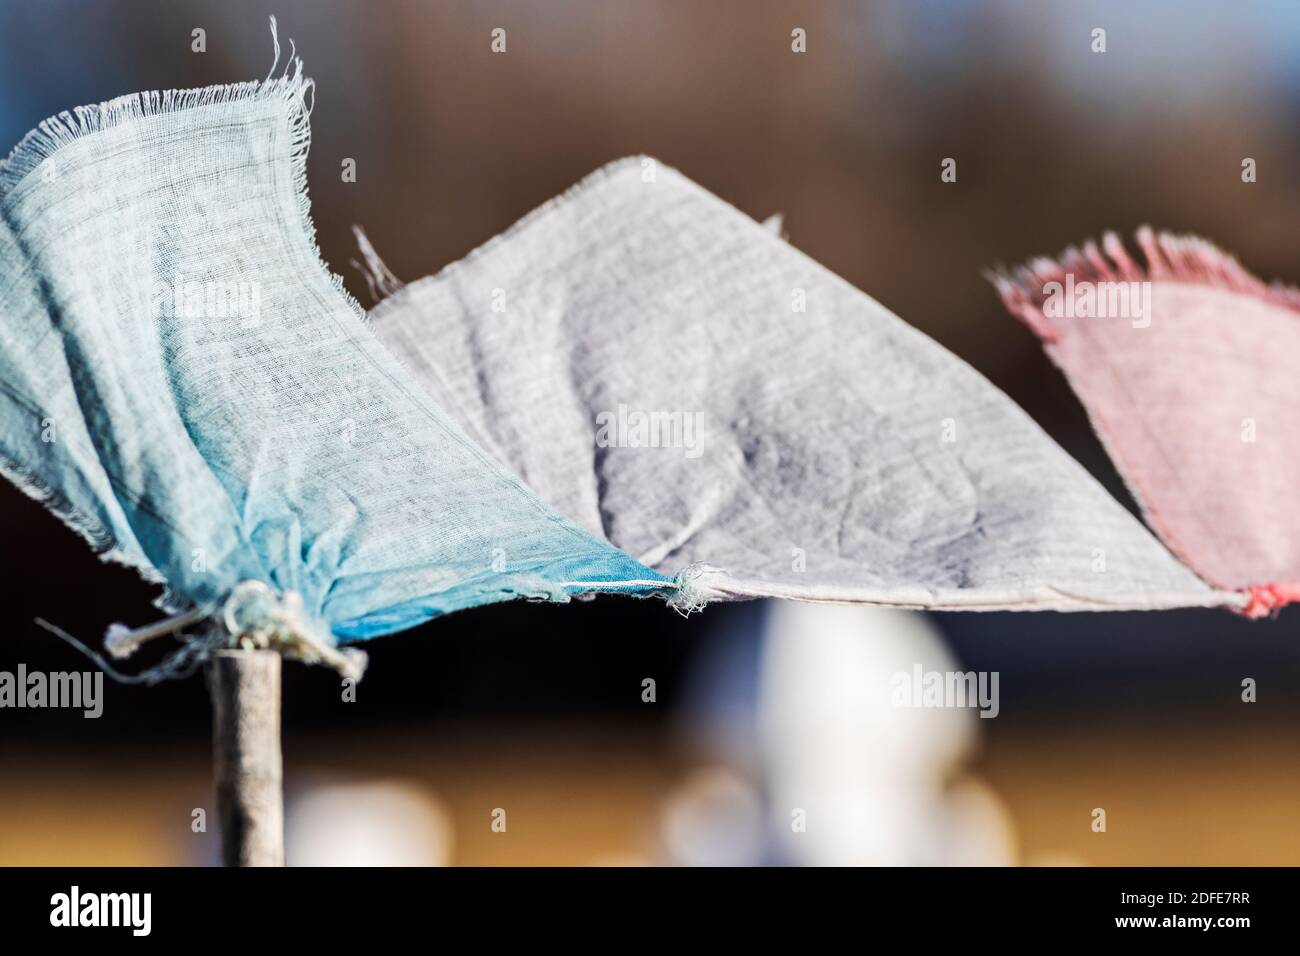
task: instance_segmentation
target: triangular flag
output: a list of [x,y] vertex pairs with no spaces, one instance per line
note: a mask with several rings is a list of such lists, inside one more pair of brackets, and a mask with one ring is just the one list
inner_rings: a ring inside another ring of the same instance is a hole
[[468,432],[559,510],[652,567],[712,566],[696,583],[713,598],[769,596],[941,608],[1103,609],[1235,604],[1242,599],[1210,588],[1183,566],[1000,391],[950,353],[753,220],[656,160],[642,156],[610,165],[443,272],[396,290],[369,315],[376,333]]
[[1039,259],[1013,273],[993,276],[1007,307],[1039,335],[1049,356],[1064,372],[1151,526],[1178,557],[1214,586],[1248,594],[1247,614],[1258,617],[1300,597],[1300,512],[1290,504],[1300,480],[1300,384],[1294,357],[1300,353],[1300,291],[1259,281],[1230,256],[1202,239],[1161,234],[1144,227],[1136,234],[1147,264],[1134,262],[1115,233],[1066,252],[1057,260]]

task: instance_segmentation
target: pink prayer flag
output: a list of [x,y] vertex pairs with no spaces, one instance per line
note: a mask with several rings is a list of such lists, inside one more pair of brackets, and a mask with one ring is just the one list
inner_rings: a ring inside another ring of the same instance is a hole
[[1234,258],[1202,239],[1155,233],[1145,226],[1136,233],[1147,264],[1136,263],[1115,233],[1066,251],[1057,259],[1037,259],[1013,272],[991,275],[1006,306],[1042,339],[1048,356],[1061,368],[1150,525],[1171,551],[1211,586],[1248,593],[1244,614],[1258,618],[1300,598],[1300,509],[1294,503],[1300,484],[1300,290],[1266,283],[1247,272]]

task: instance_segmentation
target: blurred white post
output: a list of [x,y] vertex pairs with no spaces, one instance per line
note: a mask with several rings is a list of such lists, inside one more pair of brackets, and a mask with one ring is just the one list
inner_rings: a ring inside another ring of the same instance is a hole
[[223,864],[227,866],[284,866],[282,759],[280,740],[281,658],[275,651],[219,650],[206,667],[213,706],[214,772]]

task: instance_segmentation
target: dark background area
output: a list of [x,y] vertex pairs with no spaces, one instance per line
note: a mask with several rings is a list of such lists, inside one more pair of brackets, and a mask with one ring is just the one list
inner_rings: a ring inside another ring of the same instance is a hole
[[[291,36],[317,84],[308,181],[322,255],[362,302],[369,302],[349,228],[359,223],[396,274],[412,280],[450,264],[601,164],[634,152],[654,155],[758,219],[782,212],[790,241],[978,368],[1132,508],[1073,395],[1028,332],[1004,312],[981,270],[1049,253],[1112,228],[1128,236],[1142,223],[1200,234],[1225,246],[1262,278],[1300,282],[1300,4],[1292,2],[739,2],[418,2],[414,0],[279,0],[275,2],[0,2],[0,141],[12,144],[48,114],[136,90],[199,86],[263,77],[272,62],[266,15],[276,13],[286,53]],[[286,751],[333,733],[442,737],[551,726],[626,727],[628,746],[668,746],[693,666],[728,625],[743,626],[745,611],[719,605],[685,621],[658,604],[603,599],[560,607],[517,604],[467,611],[370,645],[371,667],[355,704],[341,705],[335,675],[291,665],[285,671]],[[1226,731],[1248,741],[1290,733],[1300,712],[1299,611],[1253,624],[1226,613],[937,615],[964,667],[1002,672],[1003,717],[983,728],[989,753],[1044,728],[1104,727],[1114,747],[1157,724],[1185,740]],[[126,569],[101,564],[45,510],[6,484],[0,488],[0,669],[81,669],[83,658],[30,623],[39,615],[96,644],[108,622],[151,622],[153,591]],[[49,711],[0,714],[0,773],[34,748],[58,761],[126,751],[205,753],[209,713],[200,679],[153,688],[109,686],[105,720]],[[640,680],[656,676],[661,707],[641,704]],[[1260,703],[1242,708],[1240,680],[1259,680]],[[790,53],[792,27],[808,30],[808,53]],[[491,53],[489,32],[507,28],[508,54]],[[1090,53],[1089,31],[1107,28],[1107,53]],[[1241,183],[1242,157],[1258,160],[1259,182]],[[957,158],[958,183],[940,183],[939,163]],[[192,28],[207,30],[207,53],[190,52]],[[340,182],[342,159],[356,159],[357,182]]]

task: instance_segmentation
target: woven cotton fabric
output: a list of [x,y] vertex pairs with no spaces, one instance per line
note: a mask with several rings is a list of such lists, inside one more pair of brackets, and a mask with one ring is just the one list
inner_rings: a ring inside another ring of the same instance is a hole
[[295,60],[291,73],[269,81],[186,92],[135,95],[54,117],[28,136],[0,169],[0,471],[47,505],[103,553],[167,587],[159,604],[172,612],[219,606],[241,581],[263,582],[278,593],[298,592],[306,615],[343,640],[401,630],[441,613],[518,596],[559,601],[590,589],[645,594],[663,590],[667,580],[554,510],[472,442],[366,330],[358,307],[318,259],[304,190],[311,85]]
[[1300,350],[1300,290],[1264,283],[1209,241],[1143,229],[1137,233],[1145,264],[1130,256],[1117,234],[1067,251],[1058,259],[1040,259],[1013,273],[995,277],[1007,306],[1042,338],[1046,352],[1066,375],[1152,527],[1182,560],[1215,586],[1252,593],[1252,615],[1300,598],[1300,513],[1291,503],[1300,479],[1300,378],[1293,369]]
[[701,563],[714,567],[699,583],[714,599],[765,596],[957,609],[1114,609],[1239,604],[1239,596],[1213,590],[1179,562],[1003,394],[954,356],[750,218],[654,159],[638,157],[608,166],[458,263],[397,291],[370,312],[375,332],[469,433],[563,513],[660,571]]

